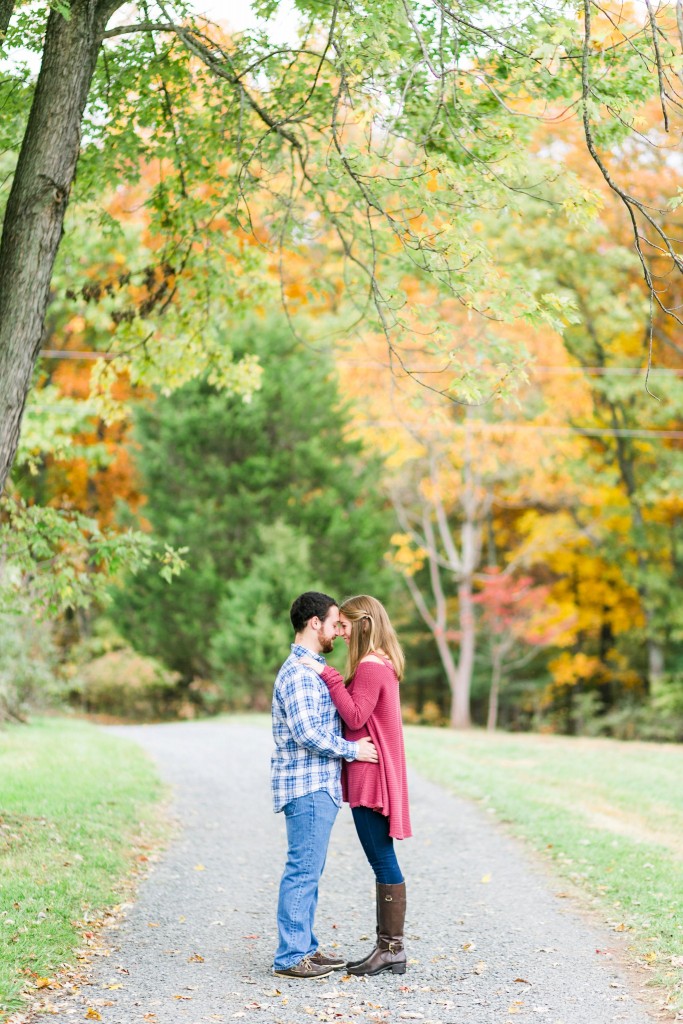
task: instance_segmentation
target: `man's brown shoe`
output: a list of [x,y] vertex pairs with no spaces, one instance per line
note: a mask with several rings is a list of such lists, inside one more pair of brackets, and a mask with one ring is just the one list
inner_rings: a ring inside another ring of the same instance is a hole
[[328,964],[324,965],[315,962],[313,957],[304,957],[301,961],[286,969],[276,969],[272,972],[275,976],[299,979],[311,979],[324,977],[332,973],[334,968]]
[[318,965],[331,967],[334,970],[339,970],[346,967],[346,960],[337,958],[326,956],[318,950],[308,958]]

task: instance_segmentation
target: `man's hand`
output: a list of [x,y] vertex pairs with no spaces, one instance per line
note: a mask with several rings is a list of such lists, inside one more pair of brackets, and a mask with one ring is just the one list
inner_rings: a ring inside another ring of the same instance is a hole
[[365,762],[378,763],[378,754],[374,744],[369,737],[364,737],[357,741],[358,745],[358,752],[356,760]]

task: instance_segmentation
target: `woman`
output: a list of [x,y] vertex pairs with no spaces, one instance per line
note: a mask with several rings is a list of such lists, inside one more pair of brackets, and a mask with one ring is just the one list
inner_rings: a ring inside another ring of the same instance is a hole
[[345,725],[344,737],[354,741],[369,735],[379,754],[379,763],[344,762],[342,773],[343,798],[349,802],[360,841],[376,877],[377,943],[366,959],[348,964],[349,972],[356,975],[374,975],[387,971],[402,975],[406,969],[406,957],[403,940],[406,899],[405,882],[395,854],[393,840],[411,836],[399,689],[404,667],[404,656],[392,625],[382,603],[370,596],[362,595],[345,600],[340,609],[339,632],[348,647],[347,681],[331,666],[324,667],[311,659],[301,659],[321,675]]

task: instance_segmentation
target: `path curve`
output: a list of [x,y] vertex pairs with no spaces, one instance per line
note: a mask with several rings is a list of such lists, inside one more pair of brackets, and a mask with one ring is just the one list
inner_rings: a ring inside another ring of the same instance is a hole
[[[190,1024],[239,1021],[249,1024],[301,1024],[306,1021],[445,1024],[651,1024],[652,1019],[620,965],[614,936],[597,931],[564,900],[536,859],[477,807],[412,774],[409,780],[415,838],[396,845],[408,885],[407,948],[410,966],[406,975],[344,980],[340,972],[323,980],[296,982],[271,976],[271,963],[276,940],[274,911],[285,849],[284,818],[271,812],[268,775],[271,738],[266,728],[236,720],[115,728],[111,731],[136,741],[151,755],[174,794],[173,814],[181,824],[175,839],[140,887],[138,898],[116,930],[108,933],[113,952],[93,965],[92,983],[51,1020],[84,1019],[90,1007],[107,1024]],[[348,808],[342,809],[334,828],[319,900],[317,931],[323,947],[354,959],[369,946],[366,937],[374,926],[373,878],[357,842]]]

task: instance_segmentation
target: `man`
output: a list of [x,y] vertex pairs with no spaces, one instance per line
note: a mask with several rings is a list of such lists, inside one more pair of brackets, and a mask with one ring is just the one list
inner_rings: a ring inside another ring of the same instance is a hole
[[319,882],[324,866],[331,829],[342,801],[341,786],[341,759],[377,762],[379,756],[369,737],[352,743],[343,739],[340,720],[325,684],[315,671],[300,664],[301,657],[311,657],[325,665],[324,655],[332,651],[337,629],[339,607],[334,599],[318,592],[308,592],[299,596],[292,605],[290,616],[295,633],[295,642],[275,681],[272,706],[272,720],[275,751],[270,762],[274,810],[285,814],[288,845],[287,859],[280,886],[277,915],[279,942],[274,961],[274,973],[279,976],[303,979],[319,978],[345,966],[344,960],[323,956],[313,930]]

